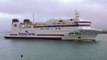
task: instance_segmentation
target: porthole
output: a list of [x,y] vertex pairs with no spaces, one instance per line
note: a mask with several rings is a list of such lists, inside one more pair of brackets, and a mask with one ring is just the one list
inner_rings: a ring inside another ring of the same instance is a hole
[[81,37],[78,37],[78,39],[81,39]]
[[73,33],[69,33],[69,35],[75,34]]

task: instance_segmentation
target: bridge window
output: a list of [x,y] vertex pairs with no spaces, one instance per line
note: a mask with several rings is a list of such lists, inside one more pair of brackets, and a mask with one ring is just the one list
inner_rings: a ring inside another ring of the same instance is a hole
[[59,22],[63,22],[63,20],[59,20]]

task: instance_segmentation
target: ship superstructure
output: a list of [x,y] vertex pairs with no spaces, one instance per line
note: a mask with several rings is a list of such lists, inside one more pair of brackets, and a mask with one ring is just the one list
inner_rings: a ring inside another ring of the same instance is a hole
[[101,32],[101,30],[93,28],[92,26],[91,28],[91,21],[87,20],[83,20],[79,18],[79,14],[76,10],[76,17],[73,19],[51,19],[45,22],[38,22],[36,23],[32,22],[28,19],[24,19],[24,21],[23,22],[19,22],[19,20],[17,19],[13,19],[12,22],[12,27],[11,32],[9,32],[5,34],[5,38],[27,38],[25,39],[30,38],[31,38],[38,39],[36,38],[45,39],[53,39],[57,40],[55,39],[66,40],[83,40],[90,41],[94,41],[96,40],[96,36],[100,33],[98,32]]

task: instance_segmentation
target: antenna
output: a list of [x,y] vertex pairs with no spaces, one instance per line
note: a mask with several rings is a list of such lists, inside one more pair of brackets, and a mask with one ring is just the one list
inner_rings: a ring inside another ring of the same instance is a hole
[[34,22],[35,16],[33,12],[33,24]]

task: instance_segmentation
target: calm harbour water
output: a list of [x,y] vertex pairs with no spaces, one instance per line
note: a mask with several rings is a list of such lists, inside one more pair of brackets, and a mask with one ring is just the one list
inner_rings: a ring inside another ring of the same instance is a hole
[[18,39],[20,40],[16,39],[18,40],[10,39],[4,39],[3,36],[0,36],[0,60],[21,60],[21,54],[23,54],[22,60],[107,60],[107,35],[101,35],[97,37],[97,40],[99,40],[95,43],[80,42],[64,41],[48,40],[24,40]]

